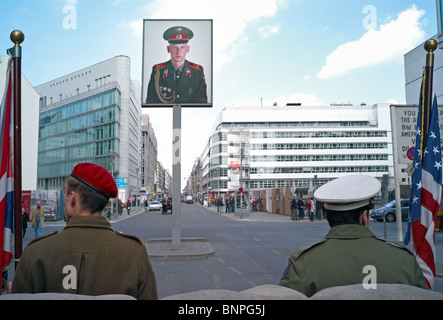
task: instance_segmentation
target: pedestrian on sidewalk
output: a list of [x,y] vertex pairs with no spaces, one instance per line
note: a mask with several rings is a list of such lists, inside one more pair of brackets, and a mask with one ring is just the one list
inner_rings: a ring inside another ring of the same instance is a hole
[[296,196],[293,196],[293,199],[292,199],[290,204],[291,208],[291,220],[293,221],[298,220],[297,217],[297,201]]
[[316,202],[311,195],[310,200],[310,209],[311,221],[313,221],[315,217],[316,207]]
[[262,212],[263,210],[263,201],[262,196],[259,196],[256,201],[257,205],[257,208],[259,212]]
[[26,233],[27,227],[28,222],[30,221],[28,213],[27,214],[26,209],[23,205],[22,208],[22,237],[24,238]]
[[304,201],[303,201],[301,196],[300,195],[298,202],[297,201],[297,206],[299,214],[299,219],[302,220],[304,219],[304,212],[305,206]]
[[45,215],[44,208],[45,207],[41,206],[41,202],[37,201],[36,205],[37,206],[32,209],[31,216],[31,227],[35,229],[35,236],[36,238],[41,236],[42,234],[42,228],[44,228]]
[[130,215],[131,205],[131,198],[129,197],[127,202],[126,205],[127,210],[127,214]]

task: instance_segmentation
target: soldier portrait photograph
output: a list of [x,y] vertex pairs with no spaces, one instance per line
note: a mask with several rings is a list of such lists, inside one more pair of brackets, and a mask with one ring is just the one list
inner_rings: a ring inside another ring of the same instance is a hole
[[142,100],[143,106],[156,105],[212,105],[212,87],[212,20],[144,20],[143,73],[143,95]]

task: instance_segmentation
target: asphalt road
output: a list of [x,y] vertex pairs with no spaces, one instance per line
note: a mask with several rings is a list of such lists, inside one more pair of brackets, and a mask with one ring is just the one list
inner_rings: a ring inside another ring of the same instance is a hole
[[[195,204],[182,204],[182,237],[196,237],[207,238],[211,246],[215,252],[214,256],[207,259],[186,261],[152,261],[157,280],[160,298],[177,294],[206,289],[216,289],[240,291],[264,284],[278,284],[291,253],[297,249],[322,239],[329,229],[328,225],[325,221],[319,222],[310,222],[306,220],[302,222],[292,222],[289,217],[280,222],[246,221],[233,220],[220,215],[213,211]],[[171,237],[172,215],[163,215],[157,212],[149,212],[113,225],[123,232],[136,234],[145,241],[156,238]],[[397,241],[397,228],[396,223],[387,223],[372,221],[370,228],[377,236]],[[437,261],[443,261],[443,235],[436,233]],[[434,291],[443,292],[443,278],[437,278]],[[403,231],[407,230],[405,221],[402,225]]]
[[[305,245],[319,238],[314,234],[321,234],[327,231],[327,225],[322,223],[303,223],[295,224],[290,221],[279,223],[249,222],[235,221],[220,215],[198,205],[182,204],[182,238],[193,237],[207,238],[216,255],[207,259],[200,260],[152,261],[158,285],[159,298],[192,291],[208,289],[220,289],[240,291],[263,284],[274,284],[278,283],[287,263],[289,255],[300,244]],[[171,237],[172,215],[163,215],[157,212],[142,213],[134,218],[123,221],[116,226],[121,232],[135,233],[144,241],[157,238]]]

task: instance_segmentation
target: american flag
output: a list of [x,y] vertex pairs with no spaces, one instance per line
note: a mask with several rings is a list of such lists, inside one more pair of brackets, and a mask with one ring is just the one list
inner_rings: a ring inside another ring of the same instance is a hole
[[432,289],[436,274],[435,259],[435,246],[434,227],[440,204],[442,195],[442,160],[438,119],[438,115],[437,98],[435,96],[432,111],[427,137],[423,136],[423,111],[424,103],[422,102],[423,92],[423,86],[422,86],[417,123],[416,150],[414,158],[414,165],[412,177],[408,228],[405,236],[404,243],[412,248],[415,253],[417,261],[422,270],[428,286]]
[[14,192],[13,163],[13,114],[12,109],[13,101],[12,78],[14,63],[11,59],[8,70],[6,80],[5,90],[0,109],[0,151],[1,155],[0,172],[0,261],[2,268],[2,288],[7,281],[7,275],[13,252],[13,240],[12,236],[13,230],[13,210]]

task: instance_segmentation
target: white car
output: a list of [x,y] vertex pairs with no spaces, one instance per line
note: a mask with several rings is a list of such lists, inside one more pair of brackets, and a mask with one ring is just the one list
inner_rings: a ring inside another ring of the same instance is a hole
[[148,209],[149,211],[154,210],[161,210],[162,208],[162,204],[160,202],[156,201],[152,201],[149,205]]

